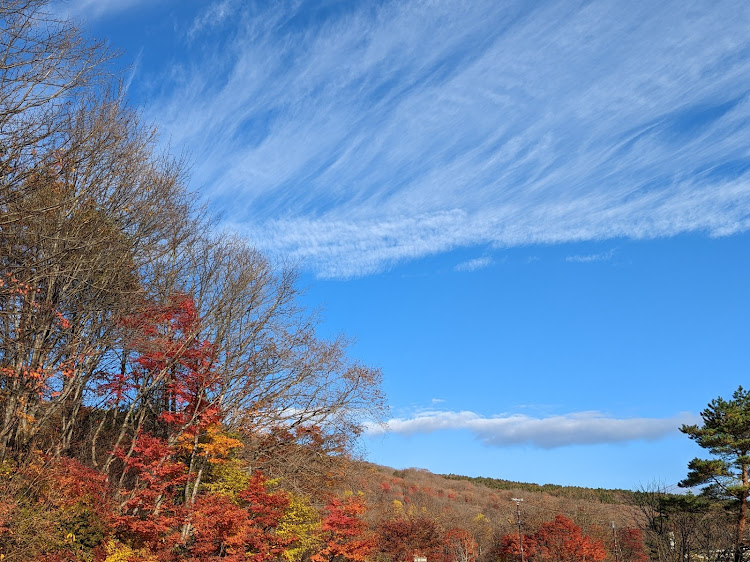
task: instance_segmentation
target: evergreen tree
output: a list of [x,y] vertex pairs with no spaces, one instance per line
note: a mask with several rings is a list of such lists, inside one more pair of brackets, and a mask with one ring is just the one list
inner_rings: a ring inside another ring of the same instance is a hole
[[737,518],[735,540],[735,561],[740,559],[745,534],[747,515],[747,504],[750,493],[749,469],[750,465],[750,392],[746,391],[740,386],[733,394],[732,399],[727,401],[720,397],[713,400],[701,414],[703,425],[684,425],[679,429],[702,447],[707,449],[716,458],[708,459],[694,458],[688,465],[689,471],[688,476],[678,484],[682,487],[704,486],[703,493],[708,496],[724,499],[737,503]]

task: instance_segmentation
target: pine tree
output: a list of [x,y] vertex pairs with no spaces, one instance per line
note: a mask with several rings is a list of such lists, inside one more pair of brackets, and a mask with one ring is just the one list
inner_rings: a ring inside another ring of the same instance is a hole
[[748,471],[750,467],[750,392],[746,391],[740,386],[733,394],[732,399],[728,401],[720,397],[713,400],[701,414],[703,425],[684,425],[679,429],[702,447],[707,449],[716,458],[708,459],[694,458],[688,465],[689,471],[688,476],[678,484],[682,487],[704,486],[704,495],[737,502],[737,518],[735,538],[735,561],[740,559],[745,534],[747,515],[747,504],[750,493],[750,476]]

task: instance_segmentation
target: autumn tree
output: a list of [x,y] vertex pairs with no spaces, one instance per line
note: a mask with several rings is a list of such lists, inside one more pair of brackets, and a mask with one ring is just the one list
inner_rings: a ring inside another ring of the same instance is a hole
[[631,527],[625,528],[617,528],[614,534],[612,549],[616,552],[616,559],[624,562],[649,562],[649,557],[646,551],[643,539],[643,534],[640,529]]
[[745,540],[748,503],[750,491],[750,394],[740,386],[734,393],[731,400],[726,400],[720,397],[713,400],[701,413],[703,425],[683,425],[680,430],[702,447],[708,450],[714,458],[708,459],[694,458],[688,465],[689,471],[688,476],[678,484],[683,487],[703,486],[703,495],[732,502],[736,505],[736,517],[734,547],[735,559],[739,561]]
[[288,509],[280,521],[277,530],[277,535],[290,541],[283,553],[284,558],[290,562],[300,562],[322,549],[322,536],[320,515],[307,497],[293,493],[289,493],[289,504]]
[[195,504],[191,512],[192,532],[186,546],[184,558],[198,561],[213,560],[267,562],[278,559],[293,540],[293,537],[278,534],[277,530],[286,512],[289,502],[288,496],[281,490],[269,491],[269,483],[260,472],[255,472],[244,490],[240,492],[235,500],[223,495],[204,495]]
[[[130,367],[105,378],[96,390],[105,397],[108,408],[120,413],[113,415],[117,423],[118,433],[112,445],[116,451],[123,447],[129,447],[126,457],[131,453],[135,435],[145,430],[156,433],[189,457],[187,464],[190,478],[186,486],[186,499],[194,496],[201,481],[201,475],[206,463],[213,458],[224,458],[230,449],[241,447],[241,442],[236,439],[228,439],[220,427],[221,417],[217,394],[221,378],[212,368],[212,343],[199,338],[200,324],[194,301],[187,295],[178,294],[171,296],[165,304],[146,306],[141,312],[121,320],[129,334],[125,352],[132,354]],[[96,432],[92,441],[92,459],[96,463]],[[106,472],[115,455],[110,453],[103,467]],[[100,427],[108,421],[103,416]]]
[[366,560],[375,547],[374,537],[368,532],[366,522],[361,518],[366,510],[366,506],[362,497],[358,495],[349,495],[343,499],[334,498],[329,501],[324,510],[325,514],[321,523],[321,538],[323,542],[323,548],[311,557],[312,562],[362,562]]
[[444,538],[446,559],[451,562],[476,562],[479,552],[478,544],[471,533],[464,529],[458,528],[454,528],[447,531]]
[[442,558],[445,541],[444,532],[434,520],[425,516],[417,516],[411,517],[403,516],[383,521],[377,526],[378,550],[394,562],[410,562],[415,555],[425,556],[429,560]]
[[147,548],[151,550],[171,550],[181,542],[181,525],[185,516],[185,510],[179,496],[179,490],[185,483],[187,478],[185,466],[174,459],[174,451],[165,440],[147,433],[137,435],[132,451],[117,451],[126,466],[125,475],[128,479],[119,491],[121,497],[120,514],[115,521],[118,537],[124,542],[136,548]]
[[[536,532],[523,536],[523,547],[525,558],[532,562],[602,562],[607,555],[602,542],[591,538],[583,534],[580,528],[570,519],[562,515],[557,515],[554,520],[542,524]],[[517,534],[512,534],[504,536],[503,543],[502,555],[506,560],[515,559],[520,556],[519,538]]]

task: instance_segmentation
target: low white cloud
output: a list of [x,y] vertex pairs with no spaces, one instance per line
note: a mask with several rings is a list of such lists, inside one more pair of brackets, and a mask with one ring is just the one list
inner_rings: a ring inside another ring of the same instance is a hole
[[469,411],[454,412],[448,411],[422,412],[410,418],[397,418],[389,420],[383,425],[372,425],[367,427],[367,433],[371,435],[390,433],[409,435],[449,430],[468,430],[483,443],[490,446],[528,445],[546,449],[576,445],[587,445],[617,443],[641,440],[656,440],[677,432],[682,423],[697,423],[697,416],[684,412],[670,418],[617,418],[595,411],[573,413],[540,418],[517,414],[484,417]]

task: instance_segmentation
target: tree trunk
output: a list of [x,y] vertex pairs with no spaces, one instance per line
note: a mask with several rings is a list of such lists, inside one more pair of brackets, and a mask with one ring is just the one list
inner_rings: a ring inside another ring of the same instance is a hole
[[750,495],[749,484],[748,466],[743,464],[742,467],[742,491],[739,498],[740,502],[740,506],[737,527],[737,532],[735,540],[735,552],[734,554],[735,562],[741,562],[742,558],[742,549],[744,541],[747,515],[747,506],[748,496]]

